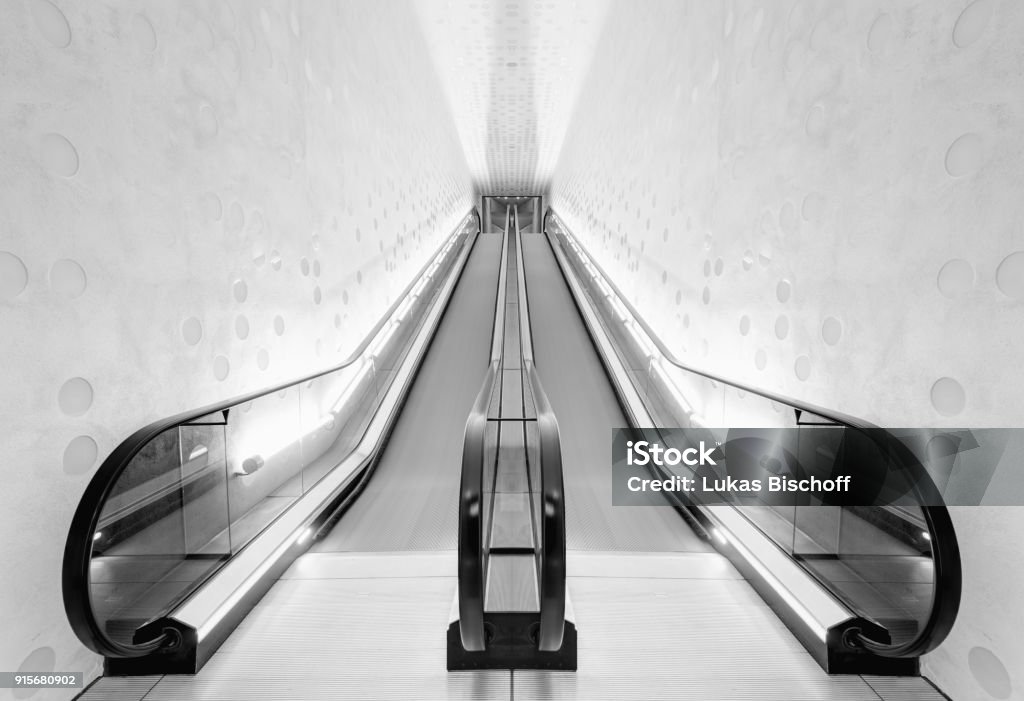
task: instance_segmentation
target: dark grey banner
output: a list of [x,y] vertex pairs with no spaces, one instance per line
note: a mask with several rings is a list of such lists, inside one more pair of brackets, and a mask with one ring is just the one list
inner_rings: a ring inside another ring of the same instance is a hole
[[668,505],[676,498],[702,504],[739,504],[781,506],[827,505],[840,506],[1024,505],[1024,428],[953,429],[856,429],[827,423],[783,428],[734,428],[614,429],[612,439],[613,504],[618,505]]

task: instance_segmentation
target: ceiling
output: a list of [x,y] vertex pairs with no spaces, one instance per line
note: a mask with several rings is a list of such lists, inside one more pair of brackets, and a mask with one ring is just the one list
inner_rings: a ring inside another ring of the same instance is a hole
[[416,0],[417,12],[476,185],[482,194],[539,194],[544,192],[557,162],[578,95],[583,86],[608,10],[609,0],[510,0],[502,3],[485,0]]

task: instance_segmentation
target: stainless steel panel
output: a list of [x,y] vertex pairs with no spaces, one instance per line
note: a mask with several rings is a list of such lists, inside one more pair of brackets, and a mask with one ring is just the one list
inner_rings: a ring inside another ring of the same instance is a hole
[[518,548],[531,549],[535,547],[532,516],[529,493],[496,493],[494,497],[493,517],[490,536],[490,548]]
[[539,597],[535,555],[492,555],[488,561],[487,578],[485,594],[485,611],[496,612],[539,611]]

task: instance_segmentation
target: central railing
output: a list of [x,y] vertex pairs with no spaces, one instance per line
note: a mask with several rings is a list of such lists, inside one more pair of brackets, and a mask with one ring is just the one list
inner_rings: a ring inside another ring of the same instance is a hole
[[[459,514],[458,619],[449,630],[449,669],[537,667],[575,668],[575,629],[566,620],[566,551],[564,491],[558,425],[534,364],[520,230],[516,208],[507,207],[489,368],[467,422],[463,454]],[[528,488],[528,503],[519,514],[519,533],[527,529],[533,534],[529,540],[499,540],[495,533],[508,531],[496,523],[495,499],[512,495],[498,493],[499,471],[503,480],[522,480]],[[525,588],[514,585],[526,581],[531,590],[518,601],[499,596],[498,591]],[[498,458],[520,451],[526,461],[512,465]]]

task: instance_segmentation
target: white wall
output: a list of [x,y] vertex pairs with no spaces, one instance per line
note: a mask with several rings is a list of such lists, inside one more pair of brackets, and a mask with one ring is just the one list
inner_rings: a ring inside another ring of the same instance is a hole
[[[0,670],[98,672],[99,661],[78,643],[65,620],[60,593],[61,558],[70,518],[87,481],[105,455],[133,430],[152,420],[331,366],[345,357],[473,203],[473,190],[451,119],[410,5],[395,2],[172,2],[0,0],[0,398],[0,422],[4,455],[0,468],[0,621]],[[0,698],[66,698],[74,694],[0,690]]]
[[[614,4],[552,184],[551,204],[681,358],[701,369],[888,425],[1015,425],[1024,410],[1024,377],[1019,370],[1024,339],[1024,43],[1024,5],[1014,0],[728,2],[620,2]],[[1017,534],[1024,525],[1024,509],[963,509],[953,513],[964,553],[965,592],[961,619],[947,643],[924,661],[925,673],[956,699],[1024,698],[1024,640],[1018,631],[1024,608],[1014,590],[1024,574]]]

